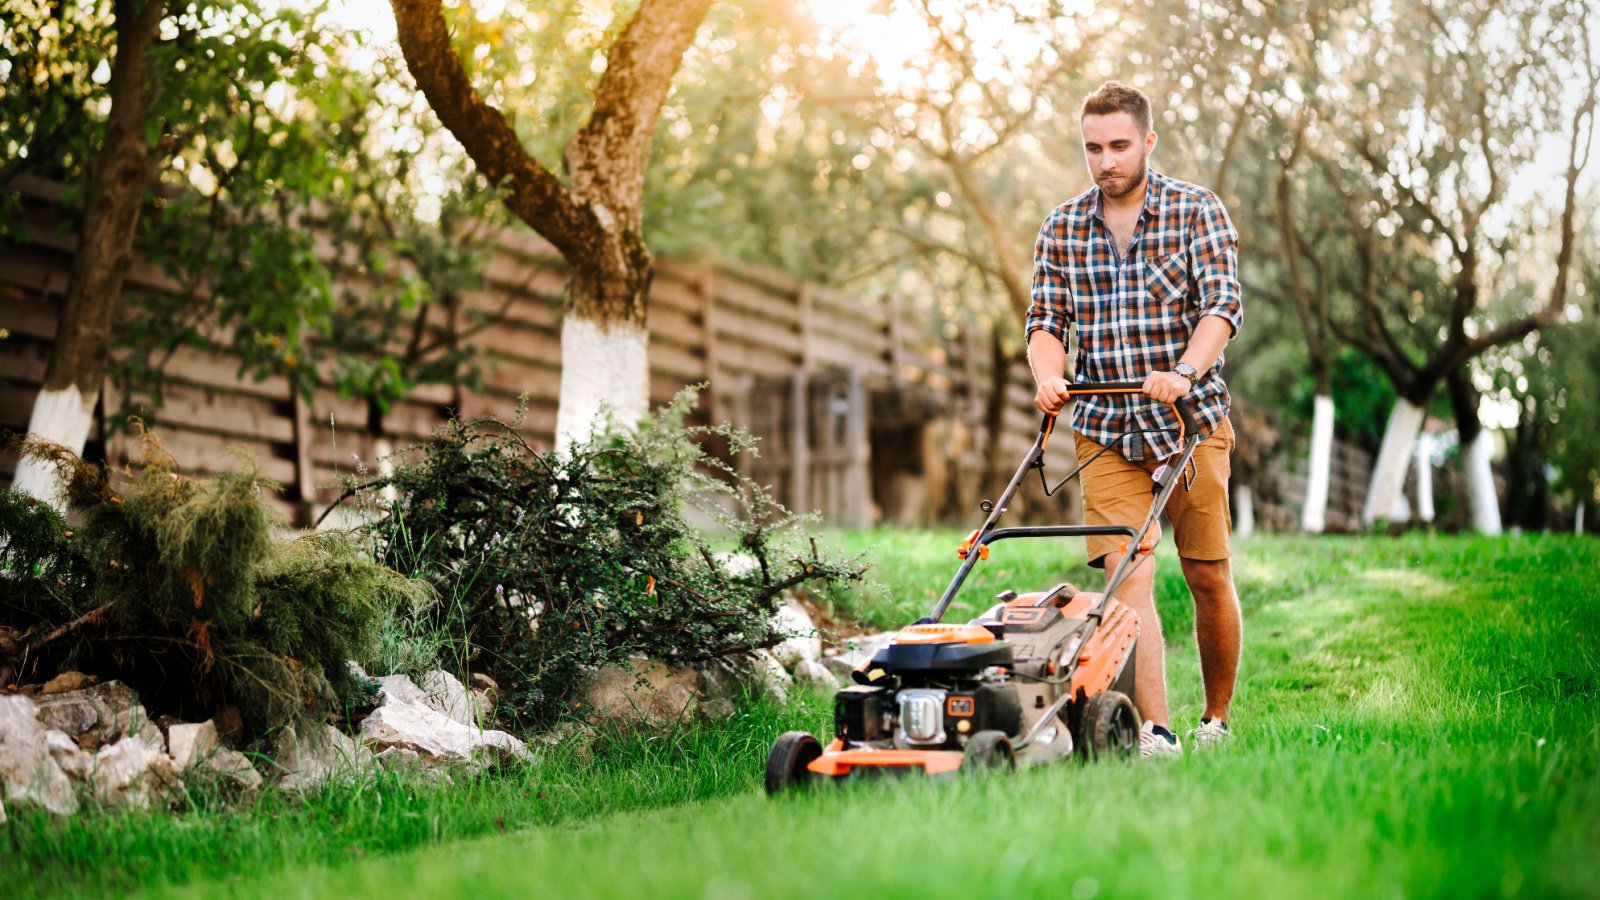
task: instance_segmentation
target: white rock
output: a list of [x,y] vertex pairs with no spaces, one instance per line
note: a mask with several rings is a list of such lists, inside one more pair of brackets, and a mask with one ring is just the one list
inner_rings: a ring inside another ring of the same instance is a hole
[[821,640],[807,609],[791,596],[775,613],[775,628],[786,639],[771,649],[772,654],[786,669],[792,669],[803,660],[818,661],[822,656]]
[[278,787],[290,791],[304,791],[314,788],[331,779],[341,783],[348,783],[373,771],[374,765],[371,752],[330,725],[324,727],[325,740],[322,746],[315,746],[301,739],[291,727],[279,731],[273,747],[272,756],[279,773],[274,781]]
[[485,758],[502,760],[531,759],[532,755],[523,742],[504,731],[485,730],[459,722],[428,706],[410,703],[388,703],[375,710],[362,722],[361,739],[381,753],[396,747],[419,754],[427,766],[443,763],[477,765]]
[[830,690],[838,689],[839,685],[838,679],[823,663],[811,660],[802,660],[796,666],[793,672],[793,677],[797,682],[814,684]]
[[720,563],[729,575],[737,578],[753,574],[759,570],[759,560],[752,554],[736,551],[714,553],[714,558]]
[[666,728],[686,718],[690,709],[698,700],[696,671],[689,667],[673,667],[635,656],[628,667],[606,666],[596,673],[585,695],[585,705],[590,712],[592,721],[626,725],[641,725],[653,729]]
[[184,723],[172,725],[168,728],[167,735],[169,754],[178,770],[186,772],[195,767],[198,762],[208,759],[218,749],[218,737],[214,722],[208,721],[199,724]]
[[18,696],[0,696],[0,783],[4,789],[4,797],[14,804],[25,803],[39,806],[58,815],[70,815],[78,810],[78,802],[71,781],[54,760],[50,752],[45,728],[38,720],[37,707],[30,698]]
[[471,726],[478,724],[477,711],[470,693],[455,676],[442,670],[431,670],[424,675],[420,687],[425,692],[427,705],[461,724]]
[[786,703],[793,680],[783,665],[771,654],[764,650],[757,650],[751,654],[751,661],[755,682],[762,690],[776,698],[781,703]]
[[150,720],[131,688],[118,680],[86,688],[37,698],[38,720],[45,728],[59,731],[91,749],[116,742],[125,737],[138,735],[150,749],[157,749],[164,743],[160,731]]
[[181,783],[176,768],[165,754],[151,747],[136,735],[103,747],[95,754],[93,768],[89,779],[98,803],[107,806],[147,809],[154,803],[163,803],[175,797]]
[[375,678],[379,685],[380,705],[394,702],[427,705],[429,701],[428,694],[407,676],[396,674]]
[[244,754],[224,747],[218,747],[207,757],[197,762],[196,771],[216,778],[236,790],[252,793],[258,790],[264,782],[264,778]]
[[68,776],[76,781],[86,781],[93,770],[93,755],[85,752],[70,738],[62,732],[51,730],[45,732],[46,743],[52,758],[56,763]]

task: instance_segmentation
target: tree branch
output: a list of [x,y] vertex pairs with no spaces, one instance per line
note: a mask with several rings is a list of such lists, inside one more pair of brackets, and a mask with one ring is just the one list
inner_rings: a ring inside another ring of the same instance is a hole
[[460,141],[485,177],[492,183],[510,189],[505,201],[515,214],[571,257],[597,225],[593,212],[579,205],[558,178],[529,154],[503,113],[483,99],[472,86],[464,67],[452,44],[439,0],[391,0],[395,13],[399,41],[409,71],[446,128]]

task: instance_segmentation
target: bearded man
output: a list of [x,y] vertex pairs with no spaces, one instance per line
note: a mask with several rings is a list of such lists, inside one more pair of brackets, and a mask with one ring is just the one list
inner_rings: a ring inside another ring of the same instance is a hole
[[[1089,461],[1082,474],[1084,523],[1125,525],[1143,520],[1151,501],[1153,472],[1179,448],[1171,402],[1188,402],[1204,438],[1193,455],[1193,482],[1173,493],[1166,510],[1193,602],[1205,701],[1201,723],[1188,733],[1195,750],[1224,744],[1240,658],[1242,619],[1232,577],[1228,485],[1234,436],[1227,414],[1231,398],[1222,377],[1223,350],[1241,325],[1241,296],[1237,273],[1237,235],[1222,204],[1212,191],[1162,175],[1148,166],[1158,138],[1151,128],[1151,103],[1141,91],[1113,81],[1099,87],[1082,104],[1080,123],[1085,159],[1095,187],[1057,207],[1044,222],[1035,249],[1032,303],[1026,322],[1029,361],[1037,387],[1034,404],[1043,412],[1057,415],[1068,401],[1066,371],[1069,326],[1076,330],[1078,382],[1141,382],[1142,394],[1084,396],[1077,401],[1070,418],[1080,461]],[[1118,598],[1139,613],[1143,633],[1136,648],[1135,699],[1142,718],[1141,757],[1180,757],[1181,744],[1171,729],[1166,692],[1164,646],[1152,592],[1155,561],[1151,556],[1117,591]],[[1090,564],[1114,571],[1125,551],[1117,538],[1088,538]]]

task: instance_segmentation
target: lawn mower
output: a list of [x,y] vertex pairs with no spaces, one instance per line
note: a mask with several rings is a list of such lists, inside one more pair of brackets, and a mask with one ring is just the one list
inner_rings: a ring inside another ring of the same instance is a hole
[[[1181,451],[1153,474],[1153,502],[1143,525],[997,527],[1006,506],[1030,470],[1038,469],[1046,495],[1054,494],[1099,454],[1081,463],[1052,487],[1045,478],[1043,457],[1056,421],[1047,414],[1032,447],[996,502],[980,504],[987,518],[963,540],[957,552],[961,565],[929,616],[904,628],[852,674],[853,684],[835,694],[834,737],[825,747],[810,733],[794,731],[780,735],[769,753],[764,781],[769,794],[808,784],[916,773],[930,775],[1007,770],[1076,756],[1088,760],[1135,754],[1140,720],[1134,701],[1135,650],[1140,624],[1136,613],[1113,596],[1134,569],[1151,557],[1160,535],[1159,518],[1178,483],[1192,484],[1191,459],[1200,440],[1190,409],[1182,401],[1175,405]],[[1104,593],[1087,593],[1064,581],[1043,591],[999,593],[997,604],[969,624],[945,624],[941,620],[977,562],[988,559],[991,544],[1007,539],[1077,537],[1095,535],[1124,537],[1122,561],[1108,577]],[[1070,396],[1140,393],[1139,382],[1071,385]]]

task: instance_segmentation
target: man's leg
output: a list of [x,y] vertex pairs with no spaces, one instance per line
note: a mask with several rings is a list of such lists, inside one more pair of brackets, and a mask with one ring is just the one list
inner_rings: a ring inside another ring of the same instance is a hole
[[1205,697],[1205,718],[1227,721],[1238,672],[1242,640],[1242,620],[1239,602],[1233,582],[1229,560],[1193,560],[1185,558],[1180,561],[1195,605],[1196,633]]
[[[1131,608],[1139,617],[1140,628],[1136,645],[1135,700],[1141,718],[1170,731],[1170,718],[1167,700],[1163,637],[1161,624],[1153,601],[1154,559],[1148,559],[1137,567],[1117,590],[1116,598]],[[1110,553],[1104,558],[1108,576],[1121,562],[1121,553]]]

